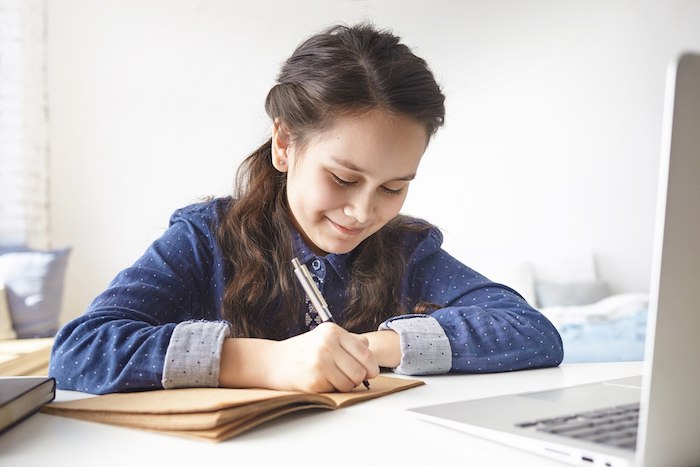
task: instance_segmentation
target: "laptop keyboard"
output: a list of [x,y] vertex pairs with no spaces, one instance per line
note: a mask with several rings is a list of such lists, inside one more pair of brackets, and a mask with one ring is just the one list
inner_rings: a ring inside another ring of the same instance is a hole
[[636,403],[599,410],[589,411],[560,417],[544,419],[521,423],[515,425],[522,428],[531,428],[548,433],[612,446],[633,451],[636,447],[637,432],[640,403]]

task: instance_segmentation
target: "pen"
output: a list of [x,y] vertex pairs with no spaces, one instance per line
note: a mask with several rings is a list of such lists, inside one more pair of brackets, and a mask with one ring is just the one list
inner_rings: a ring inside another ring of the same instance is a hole
[[[301,285],[316,311],[324,323],[325,322],[335,322],[327,304],[327,303],[317,287],[307,267],[298,260],[298,258],[293,258],[292,263],[294,268],[294,272]],[[367,380],[363,380],[363,384],[367,389],[371,389]]]

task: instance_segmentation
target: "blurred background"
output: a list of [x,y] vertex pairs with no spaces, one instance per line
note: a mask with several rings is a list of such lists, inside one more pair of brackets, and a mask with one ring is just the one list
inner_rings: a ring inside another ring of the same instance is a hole
[[78,315],[121,269],[130,265],[167,226],[171,212],[204,197],[230,194],[235,170],[242,159],[270,135],[270,125],[262,104],[281,64],[302,39],[332,24],[370,21],[397,34],[428,62],[447,97],[446,123],[429,146],[403,212],[428,219],[444,230],[446,250],[469,266],[537,301],[537,282],[604,282],[608,296],[648,292],[666,71],[669,63],[684,49],[700,50],[700,1],[441,0],[236,1],[224,0],[0,0],[0,145],[1,165],[0,240],[7,246],[50,249],[70,248],[63,286],[61,323]]

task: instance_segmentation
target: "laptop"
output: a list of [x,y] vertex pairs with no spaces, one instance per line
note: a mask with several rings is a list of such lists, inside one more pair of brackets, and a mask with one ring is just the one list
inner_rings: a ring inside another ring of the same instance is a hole
[[625,466],[685,466],[700,465],[700,296],[700,55],[687,53],[681,55],[669,66],[664,117],[656,228],[652,259],[652,271],[644,370],[642,376],[544,391],[446,403],[408,409],[421,418],[484,438],[576,465]]

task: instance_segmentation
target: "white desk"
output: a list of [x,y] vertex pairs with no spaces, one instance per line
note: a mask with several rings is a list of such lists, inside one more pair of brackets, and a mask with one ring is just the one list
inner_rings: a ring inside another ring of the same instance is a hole
[[[431,466],[437,463],[478,466],[561,466],[557,462],[477,438],[420,420],[404,409],[416,406],[516,392],[549,389],[613,378],[642,374],[642,362],[627,363],[573,364],[557,368],[485,375],[454,375],[423,377],[426,385],[334,411],[313,411],[288,415],[258,427],[237,437],[218,444],[75,420],[38,413],[0,436],[0,465],[4,467],[47,466],[186,466],[191,467],[272,465],[337,466]],[[68,400],[73,393],[58,391],[57,400]]]

